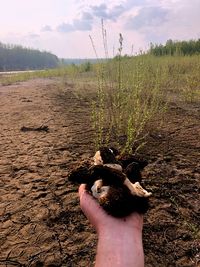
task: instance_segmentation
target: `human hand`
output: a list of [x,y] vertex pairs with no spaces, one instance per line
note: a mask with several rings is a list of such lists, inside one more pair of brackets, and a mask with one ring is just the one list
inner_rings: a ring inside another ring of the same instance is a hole
[[94,197],[87,192],[86,189],[85,185],[82,184],[79,188],[80,205],[82,210],[90,222],[94,227],[96,229],[97,233],[104,231],[107,229],[114,231],[116,229],[118,233],[121,229],[123,232],[126,228],[128,230],[133,229],[131,230],[136,229],[141,232],[142,232],[143,224],[143,216],[137,213],[133,213],[127,217],[123,218],[116,218],[112,216],[107,214],[94,198]]
[[110,215],[108,215],[92,196],[86,191],[86,187],[82,184],[79,188],[80,205],[82,210],[90,222],[94,227],[98,234],[98,243],[95,267],[100,267],[104,266],[109,267],[115,266],[116,267],[144,267],[144,258],[142,240],[143,216],[137,213],[134,213],[124,218],[116,218]]

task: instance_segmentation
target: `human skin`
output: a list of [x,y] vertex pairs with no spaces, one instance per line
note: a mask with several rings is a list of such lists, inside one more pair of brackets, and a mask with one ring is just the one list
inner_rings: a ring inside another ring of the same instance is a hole
[[112,216],[107,214],[100,206],[97,202],[86,190],[85,185],[81,185],[79,188],[80,205],[82,210],[86,216],[97,232],[98,238],[97,252],[96,256],[95,267],[109,267],[113,266],[118,267],[144,267],[144,257],[142,239],[143,216],[137,213],[134,213],[129,216],[125,218],[116,218]]

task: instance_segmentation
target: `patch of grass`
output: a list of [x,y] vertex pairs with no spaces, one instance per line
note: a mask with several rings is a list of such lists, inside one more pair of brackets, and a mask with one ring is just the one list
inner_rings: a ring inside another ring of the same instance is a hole
[[198,75],[194,73],[186,75],[185,76],[185,85],[182,90],[182,96],[184,101],[192,103],[198,101],[200,98],[200,72],[199,75]]
[[155,61],[152,56],[142,55],[135,57],[122,57],[123,43],[123,38],[120,33],[119,40],[119,44],[118,53],[114,59],[107,59],[107,62],[100,62],[96,65],[98,85],[97,99],[93,104],[93,113],[92,115],[93,127],[95,131],[95,143],[96,147],[111,144],[121,149],[121,151],[131,153],[133,146],[139,149],[143,144],[146,136],[145,127],[156,114],[164,111],[166,105],[163,101],[165,92],[161,90],[161,85],[164,81],[165,67],[157,66]]
[[[128,153],[137,151],[144,143],[146,135],[148,135],[146,126],[150,123],[152,119],[161,118],[166,110],[169,101],[178,102],[198,102],[200,99],[200,55],[190,56],[174,56],[156,57],[146,54],[142,54],[134,57],[122,56],[123,42],[122,34],[120,36],[118,53],[114,59],[107,59],[107,62],[100,62],[96,65],[98,85],[97,99],[93,104],[93,125],[96,134],[95,141],[96,148],[102,145],[112,144],[118,147],[123,151]],[[132,151],[133,146],[135,151]]]
[[80,72],[79,67],[75,65],[68,65],[70,66],[55,68],[57,69],[51,69],[26,72],[13,73],[7,74],[0,76],[0,84],[4,86],[13,84],[15,83],[24,81],[36,78],[49,78],[60,77],[64,80],[67,77],[73,80],[76,78],[78,72],[79,73]]

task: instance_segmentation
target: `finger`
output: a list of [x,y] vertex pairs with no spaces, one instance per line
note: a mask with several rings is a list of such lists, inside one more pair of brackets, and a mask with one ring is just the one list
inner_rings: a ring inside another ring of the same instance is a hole
[[98,207],[99,207],[99,206],[95,199],[88,193],[86,189],[86,185],[85,184],[81,184],[79,188],[79,193],[81,208],[83,208],[85,210],[89,210],[89,211],[91,210],[92,211]]
[[104,212],[98,203],[86,190],[86,189],[85,185],[81,185],[79,188],[80,204],[82,210],[90,222],[97,230],[97,226],[98,222],[102,219],[102,216],[104,216]]
[[85,184],[81,184],[79,187],[79,195],[80,199],[82,196],[86,191],[86,185]]

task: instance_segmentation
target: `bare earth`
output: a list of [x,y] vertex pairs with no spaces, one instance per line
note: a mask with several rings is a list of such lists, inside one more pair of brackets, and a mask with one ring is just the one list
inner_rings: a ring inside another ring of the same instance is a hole
[[[63,91],[53,79],[40,79],[9,86],[0,86],[0,266],[52,266],[64,266],[68,267],[79,266],[94,266],[97,236],[80,210],[76,187],[72,186],[67,180],[67,174],[74,164],[80,160],[92,156],[94,152],[92,140],[92,132],[90,124],[90,114],[91,110],[87,97],[79,99],[73,90],[73,86],[68,84]],[[174,266],[179,267],[200,266],[200,231],[199,227],[200,217],[200,196],[199,192],[200,178],[200,104],[188,104],[183,106],[171,103],[162,128],[152,131],[148,141],[148,145],[139,153],[150,162],[143,172],[146,187],[153,192],[150,211],[145,216],[143,233],[146,267],[157,267]],[[50,131],[21,131],[22,126],[33,128],[47,125]]]

